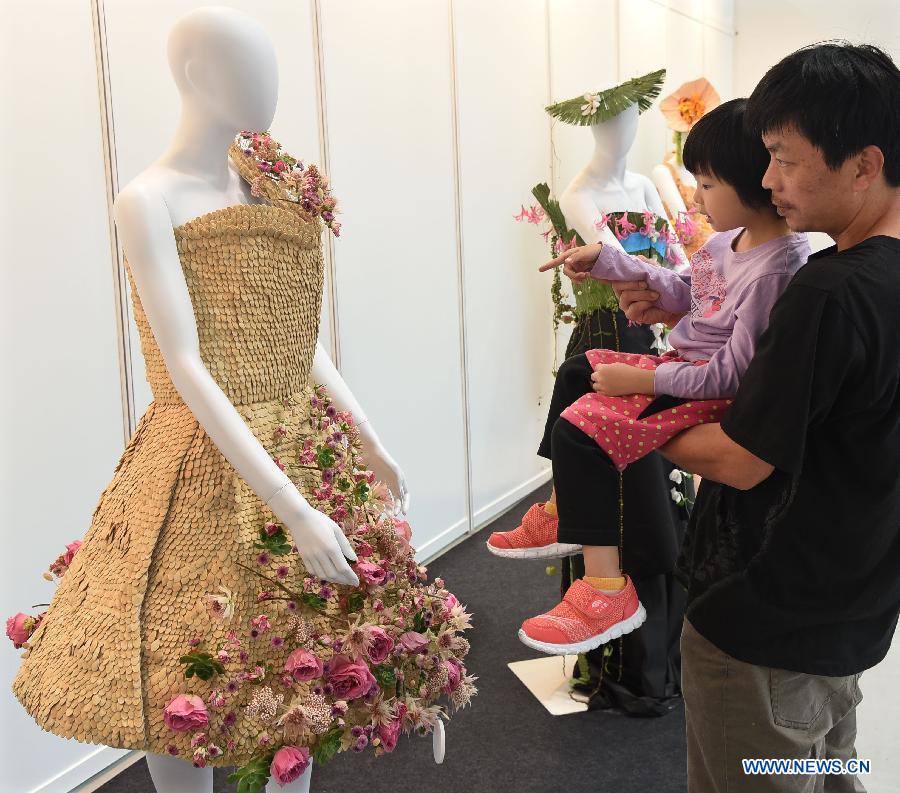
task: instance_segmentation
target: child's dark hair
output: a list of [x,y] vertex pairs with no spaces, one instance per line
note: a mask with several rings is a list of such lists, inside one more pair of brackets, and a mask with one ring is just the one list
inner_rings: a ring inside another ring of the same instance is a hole
[[725,102],[703,115],[692,128],[684,144],[683,159],[686,168],[694,174],[707,174],[733,187],[743,204],[749,208],[758,209],[770,207],[773,214],[777,211],[771,202],[771,192],[761,186],[761,181],[770,163],[770,156],[758,133],[748,131],[745,121],[746,99],[739,98]]
[[887,54],[871,44],[853,45],[845,41],[830,41],[803,48],[787,56],[766,73],[748,99],[748,125],[758,135],[793,127],[822,152],[825,162],[833,171],[868,145],[876,145],[884,155],[884,176],[890,187],[900,186],[900,70]]

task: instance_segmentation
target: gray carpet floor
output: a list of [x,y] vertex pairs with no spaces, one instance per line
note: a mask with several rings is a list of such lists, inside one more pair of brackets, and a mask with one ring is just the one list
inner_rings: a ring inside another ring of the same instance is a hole
[[[430,564],[429,577],[440,575],[473,615],[472,648],[467,663],[471,673],[478,676],[479,693],[469,707],[455,714],[447,725],[446,762],[436,766],[431,756],[431,738],[402,737],[394,753],[376,759],[371,753],[345,753],[326,765],[313,768],[312,793],[541,793],[552,791],[571,793],[685,793],[686,785],[684,721],[682,704],[661,718],[633,718],[604,710],[552,717],[506,666],[511,661],[542,657],[519,642],[516,633],[523,619],[551,608],[558,600],[559,577],[545,574],[546,561],[501,559],[488,553],[483,544],[491,531],[514,529],[530,504],[547,496],[549,487],[538,490],[483,530]],[[101,793],[155,793],[144,758],[101,787]],[[213,793],[232,793],[236,789],[225,780],[234,769],[215,769]]]

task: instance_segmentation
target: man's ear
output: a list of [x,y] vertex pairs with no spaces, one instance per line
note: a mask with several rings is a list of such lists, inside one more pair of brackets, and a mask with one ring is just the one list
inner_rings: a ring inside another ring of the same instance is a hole
[[868,190],[884,171],[884,155],[880,148],[874,145],[868,145],[857,156],[857,166],[855,182],[855,188],[857,192]]

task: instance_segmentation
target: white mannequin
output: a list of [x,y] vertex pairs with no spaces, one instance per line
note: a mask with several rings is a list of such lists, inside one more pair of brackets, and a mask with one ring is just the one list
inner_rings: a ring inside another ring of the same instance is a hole
[[[165,153],[119,192],[113,210],[141,302],[175,388],[224,457],[288,529],[309,573],[331,581],[358,586],[358,578],[347,562],[357,559],[340,528],[328,517],[313,509],[253,434],[201,361],[195,316],[177,252],[173,229],[189,220],[235,204],[255,203],[247,184],[231,166],[226,152],[239,130],[268,130],[274,116],[278,89],[278,71],[274,48],[264,29],[250,16],[227,7],[202,7],[179,18],[168,39],[169,64],[183,101],[177,133]],[[365,462],[399,499],[400,511],[406,511],[410,500],[402,472],[378,439],[353,396],[321,346],[317,345],[310,379],[326,386],[338,410],[350,410],[361,427]],[[158,793],[209,793],[212,788],[212,768],[197,769],[184,759],[147,753],[147,761]],[[307,793],[311,768],[300,778],[284,788],[270,779],[267,792]]]
[[[666,164],[660,163],[653,167],[651,174],[653,181],[664,204],[672,214],[669,218],[671,222],[675,221],[678,213],[686,212],[687,208],[670,169]],[[683,165],[673,162],[682,183],[696,190],[696,181],[693,176]]]
[[[572,180],[560,197],[560,206],[569,227],[577,231],[586,244],[600,242],[622,248],[614,233],[607,226],[597,231],[595,224],[603,214],[625,211],[643,212],[648,210],[661,217],[666,217],[666,212],[656,188],[650,179],[640,174],[626,170],[626,158],[636,136],[639,113],[638,105],[633,104],[613,117],[590,127],[595,139],[595,149],[591,160]],[[680,245],[673,245],[681,264],[686,264],[687,260]]]

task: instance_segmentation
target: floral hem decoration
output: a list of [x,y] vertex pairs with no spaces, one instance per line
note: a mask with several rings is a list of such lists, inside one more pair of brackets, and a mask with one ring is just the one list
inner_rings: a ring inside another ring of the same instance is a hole
[[[173,735],[167,751],[200,767],[247,747],[236,747],[230,731],[240,715],[258,728],[255,754],[227,779],[242,793],[262,791],[270,777],[284,786],[304,773],[311,758],[322,764],[344,750],[361,752],[371,747],[377,756],[394,750],[400,733],[429,734],[439,720],[467,704],[477,691],[464,663],[470,644],[461,634],[470,627],[471,617],[439,578],[426,585],[426,569],[415,561],[409,524],[392,516],[392,496],[361,463],[361,439],[350,412],[337,412],[323,386],[317,386],[309,403],[314,436],[298,439],[298,463],[306,492],[313,482],[309,503],[341,525],[358,558],[353,566],[360,579],[359,587],[335,585],[307,574],[283,527],[272,517],[259,526],[256,557],[237,564],[260,579],[254,615],[244,624],[228,626],[226,641],[213,644],[203,635],[193,638],[180,659],[184,686],[159,715]],[[221,585],[201,603],[217,632],[234,619],[238,594]],[[16,648],[28,648],[28,641],[47,612],[32,616],[21,612],[7,620],[7,634]],[[45,579],[62,578],[82,542],[75,541],[51,565]],[[281,669],[266,661],[273,648],[291,649]],[[282,438],[289,430],[276,426],[275,435]]]

